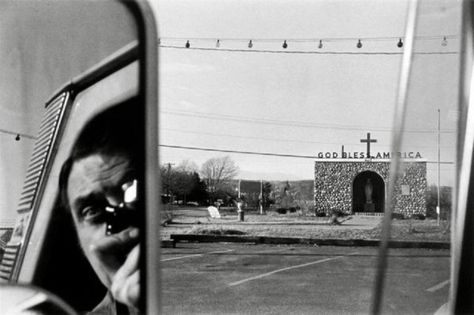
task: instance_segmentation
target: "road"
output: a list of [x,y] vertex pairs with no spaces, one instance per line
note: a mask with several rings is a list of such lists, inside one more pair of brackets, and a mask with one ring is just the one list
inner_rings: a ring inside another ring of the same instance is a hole
[[[377,256],[377,249],[370,247],[326,247],[230,244],[202,244],[178,243],[176,248],[163,249],[162,256],[163,300],[165,314],[347,314],[368,314],[370,308]],[[407,249],[394,249],[390,251],[389,267],[384,302],[383,314],[432,314],[447,300],[449,283],[449,250]]]

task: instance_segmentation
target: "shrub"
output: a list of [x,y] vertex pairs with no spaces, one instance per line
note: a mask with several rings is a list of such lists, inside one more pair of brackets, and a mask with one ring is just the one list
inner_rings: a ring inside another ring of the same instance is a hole
[[[440,191],[440,218],[444,220],[450,216],[452,205],[452,187],[445,186],[441,186]],[[436,185],[431,185],[426,191],[426,217],[436,219],[438,216],[436,212],[437,200],[437,189]]]
[[317,217],[326,217],[326,212],[322,211],[317,211],[316,214]]
[[281,214],[285,214],[287,213],[287,209],[283,208],[278,208],[276,209],[277,213]]
[[347,215],[347,214],[342,211],[343,210],[337,209],[331,209],[329,213],[331,215],[329,216],[334,216],[339,217]]
[[245,235],[246,233],[242,231],[230,229],[224,229],[220,228],[222,229],[203,229],[199,231],[199,234],[210,235]]
[[391,214],[392,219],[401,220],[405,219],[404,215],[400,213],[392,213],[392,216]]
[[420,213],[416,213],[412,215],[411,218],[417,220],[425,220],[426,217],[424,217],[426,216]]
[[165,210],[162,215],[161,218],[161,225],[164,226],[165,226],[173,222],[174,214],[169,210]]
[[302,200],[296,200],[296,209],[301,211],[299,213],[304,216],[313,215],[314,211],[314,201],[312,200],[306,200],[300,199]]

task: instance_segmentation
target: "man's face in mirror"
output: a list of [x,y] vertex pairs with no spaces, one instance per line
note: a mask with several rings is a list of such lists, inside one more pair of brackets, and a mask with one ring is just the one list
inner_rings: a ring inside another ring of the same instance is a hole
[[140,140],[142,136],[136,104],[133,99],[107,110],[93,118],[83,129],[75,143],[70,156],[61,169],[59,185],[62,203],[71,213],[81,248],[98,277],[107,288],[115,300],[127,305],[137,307],[139,302],[140,284],[139,259],[140,253],[138,224],[141,209],[137,207],[136,192],[129,189],[137,187],[138,172],[137,168],[143,148]]
[[[81,246],[93,268],[101,280],[113,294],[115,298],[126,304],[136,305],[138,299],[139,285],[138,254],[139,249],[138,238],[138,228],[131,226],[115,234],[107,236],[105,232],[107,223],[107,212],[106,208],[110,206],[115,207],[120,205],[123,201],[124,196],[123,185],[133,179],[135,175],[135,169],[128,157],[124,155],[110,156],[97,153],[81,159],[73,163],[69,176],[67,194],[74,221]],[[125,286],[129,286],[129,290],[133,291],[132,298],[129,291],[122,299],[115,295],[120,295],[120,291]],[[127,270],[123,271],[125,265]]]

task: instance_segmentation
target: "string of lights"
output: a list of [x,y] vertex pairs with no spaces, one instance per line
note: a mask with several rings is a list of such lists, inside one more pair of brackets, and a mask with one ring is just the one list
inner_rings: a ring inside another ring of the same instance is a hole
[[[308,155],[285,154],[277,153],[263,152],[249,151],[233,150],[223,149],[209,148],[189,146],[172,145],[164,144],[160,144],[157,146],[161,147],[174,149],[193,150],[202,151],[215,152],[228,153],[243,154],[250,155],[269,156],[282,157],[295,158],[314,159],[318,159],[318,156]],[[447,161],[443,161],[439,164],[454,164],[453,162]],[[427,161],[427,163],[439,163],[436,161]]]
[[[387,36],[383,37],[334,37],[300,38],[248,38],[210,37],[160,37],[158,42],[169,41],[204,41],[213,42],[221,44],[223,42],[240,42],[251,43],[265,42],[270,43],[279,42],[283,43],[286,41],[287,43],[296,42],[318,43],[321,42],[340,42],[355,41],[359,42],[384,41],[394,41],[398,46],[398,42],[406,40],[404,36]],[[441,44],[450,40],[459,38],[459,36],[455,34],[451,34],[447,35],[430,35],[416,36],[413,38],[417,41],[434,41],[439,40]]]
[[[306,54],[336,55],[402,55],[403,51],[322,51],[326,43],[345,42],[353,41],[356,42],[355,47],[359,49],[364,48],[364,43],[371,42],[384,42],[393,41],[398,48],[403,48],[405,39],[404,36],[389,36],[385,37],[344,37],[298,38],[254,38],[250,39],[222,37],[220,38],[198,37],[164,37],[158,38],[158,47],[168,49],[187,49],[207,51],[248,52],[259,53]],[[454,40],[460,37],[451,33],[450,35],[437,35],[415,36],[415,41],[440,41],[440,45],[444,47],[448,46],[449,40]],[[291,50],[287,50],[292,43],[314,43],[319,50],[317,51]],[[285,50],[253,49],[254,45],[262,43],[282,43],[281,47]],[[0,129],[0,133],[14,135],[16,141],[20,141],[22,137],[33,140],[37,138],[28,134],[21,133]],[[460,53],[456,51],[421,51],[414,54],[423,55],[455,55]],[[222,48],[222,44],[228,42],[240,42],[245,43],[247,49],[229,48]],[[215,47],[206,47],[192,46],[191,42],[210,42],[215,43]],[[183,45],[177,45],[163,44],[163,42],[183,42]],[[411,132],[427,133],[432,131],[407,131]]]
[[15,136],[15,140],[20,142],[21,138],[25,138],[34,140],[37,138],[33,136],[28,134],[22,133],[20,133],[4,129],[0,129],[0,133],[7,134]]
[[[240,52],[292,53],[321,54],[358,54],[373,55],[377,54],[382,55],[398,55],[403,53],[401,51],[389,52],[359,52],[337,51],[323,51],[327,43],[348,42],[353,41],[357,49],[363,48],[365,43],[375,42],[390,41],[394,42],[394,47],[403,48],[404,44],[404,37],[395,37],[361,37],[331,38],[288,38],[284,39],[272,38],[255,38],[251,39],[235,38],[209,38],[205,37],[201,38],[167,37],[163,37],[158,39],[159,48],[164,48],[175,49],[182,48],[200,50],[214,50]],[[448,46],[449,41],[458,39],[458,35],[434,35],[430,36],[416,36],[415,41],[439,41],[440,45],[444,47]],[[318,51],[286,50],[293,44],[303,44],[301,43],[312,44]],[[263,49],[254,49],[256,45],[261,48],[263,44],[268,44],[281,43],[281,47],[285,50]],[[416,54],[456,54],[459,52],[451,51],[447,51],[435,52],[432,51],[428,52],[416,52]],[[232,43],[233,46],[236,43],[240,43],[247,49],[223,47],[223,44]],[[205,47],[201,46],[205,42]]]
[[[166,45],[160,45],[160,48],[171,49],[183,49],[207,51],[235,52],[248,53],[262,53],[285,54],[292,54],[325,55],[402,55],[404,52],[385,52],[381,51],[375,52],[362,52],[340,51],[311,51],[295,50],[287,51],[256,49],[249,50],[241,49],[212,48],[200,47],[186,47]],[[415,52],[414,55],[456,55],[460,53],[456,51],[447,51],[445,52]]]

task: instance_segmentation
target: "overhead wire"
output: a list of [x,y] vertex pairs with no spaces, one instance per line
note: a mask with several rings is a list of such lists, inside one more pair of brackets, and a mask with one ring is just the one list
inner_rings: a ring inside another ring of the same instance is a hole
[[[199,131],[178,129],[168,128],[160,128],[161,131],[168,131],[180,133],[194,134],[212,136],[217,137],[221,137],[243,139],[251,139],[267,141],[278,142],[295,143],[318,144],[324,144],[341,145],[341,142],[329,142],[313,141],[297,139],[287,139],[275,138],[258,136],[247,136],[232,134],[225,134]],[[437,146],[420,145],[416,145],[417,148],[434,148]],[[344,143],[344,145],[355,146],[361,143]],[[390,145],[384,145],[378,144],[378,146],[386,147],[390,147]],[[453,148],[453,146],[440,146],[443,148]]]
[[[312,155],[305,155],[287,154],[279,153],[265,152],[247,151],[239,150],[221,149],[200,147],[190,146],[173,145],[165,144],[160,144],[157,146],[161,147],[175,149],[196,150],[201,151],[216,152],[227,153],[244,154],[251,155],[268,156],[285,157],[294,158],[317,159],[321,159],[320,157]],[[443,161],[439,164],[453,164],[453,162],[447,161]],[[439,163],[436,161],[425,161],[428,163]],[[351,160],[350,158],[346,160]]]
[[[171,45],[160,45],[159,48],[172,49],[182,49],[191,50],[212,51],[231,52],[252,53],[261,53],[284,54],[292,54],[325,55],[403,55],[403,52],[384,52],[380,51],[376,52],[360,51],[314,51],[292,50],[287,50],[283,51],[279,50],[251,49],[241,49],[223,48],[201,47],[193,47],[187,44],[186,43],[186,47]],[[460,53],[457,51],[435,52],[415,52],[414,55],[457,55]]]
[[[160,110],[161,113],[180,116],[195,117],[207,119],[217,119],[250,123],[254,123],[275,125],[292,126],[306,128],[331,129],[344,130],[367,130],[368,126],[356,126],[337,124],[318,124],[309,122],[295,121],[280,120],[257,118],[220,114],[197,112],[190,111],[168,110]],[[404,130],[408,133],[419,133],[430,134],[438,131],[436,130],[418,130]],[[369,128],[374,131],[387,132],[392,132],[393,130],[389,128],[375,127]],[[441,133],[454,133],[455,130],[446,129],[441,131]]]
[[[367,41],[394,41],[398,42],[400,39],[404,40],[405,36],[390,36],[368,37],[323,37],[301,38],[265,38],[251,37],[247,38],[239,37],[241,38],[231,37],[173,37],[165,36],[159,38],[159,42],[168,41],[183,41],[187,40],[192,41],[205,41],[216,42],[218,39],[221,43],[225,41],[242,42],[247,42],[251,39],[253,43],[258,42],[282,42],[286,40],[288,42],[305,42],[310,43],[322,41],[327,42],[356,41],[360,40],[364,42]],[[456,39],[460,37],[456,34],[450,34],[446,35],[423,35],[415,36],[414,39],[419,41],[422,40],[441,40]]]

